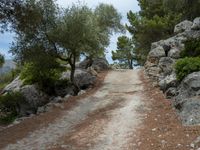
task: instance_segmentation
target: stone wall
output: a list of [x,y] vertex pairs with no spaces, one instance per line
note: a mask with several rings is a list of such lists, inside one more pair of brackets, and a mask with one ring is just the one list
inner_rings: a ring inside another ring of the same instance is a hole
[[[195,74],[190,74],[180,83],[177,81],[174,66],[176,62],[180,57],[180,53],[184,48],[184,43],[187,39],[191,39],[191,38],[195,39],[200,37],[200,17],[194,20],[193,22],[186,20],[176,25],[174,29],[175,36],[169,38],[165,40],[161,40],[152,44],[147,60],[145,64],[145,71],[146,73],[152,81],[155,86],[159,86],[162,91],[166,94],[167,98],[171,99],[172,103],[177,110],[178,114],[180,114],[183,123],[188,125],[195,124],[200,124],[200,107],[198,107],[197,103],[200,103],[200,98],[198,97],[200,94],[200,82],[198,78],[200,79],[200,72]],[[192,90],[194,94],[189,94]],[[196,83],[194,91],[194,82]]]

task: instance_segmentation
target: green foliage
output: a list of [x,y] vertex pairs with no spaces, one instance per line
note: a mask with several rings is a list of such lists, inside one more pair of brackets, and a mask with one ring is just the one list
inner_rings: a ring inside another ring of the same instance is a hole
[[3,65],[5,61],[4,56],[0,54],[0,67],[2,67],[2,65]]
[[183,51],[181,51],[181,55],[182,59],[184,57],[199,57],[200,55],[200,40],[199,38],[197,39],[191,39],[187,40],[184,44],[185,44],[185,47]]
[[21,93],[17,92],[12,92],[14,93],[8,93],[5,95],[0,96],[0,108],[1,114],[0,119],[0,123],[6,123],[6,124],[11,122],[19,115],[20,109],[20,104],[25,103],[25,99]]
[[134,46],[132,40],[125,36],[120,36],[122,37],[118,37],[117,48],[117,50],[116,51],[112,51],[112,59],[115,60],[113,61],[118,60],[120,64],[123,64],[128,65],[129,69],[133,69],[133,60],[135,59],[135,55]]
[[20,78],[24,80],[24,84],[33,84],[37,83],[39,86],[39,88],[48,94],[54,94],[55,91],[54,90],[55,83],[58,79],[59,80],[61,72],[63,71],[63,68],[58,65],[60,64],[55,64],[51,61],[47,62],[44,62],[44,64],[36,63],[38,62],[32,63],[34,62],[27,63],[25,64],[21,73]]
[[180,81],[189,74],[190,74],[194,72],[200,71],[200,57],[196,57],[192,58],[192,57],[190,58],[186,57],[186,58],[181,59],[177,61],[175,65],[175,69],[176,75],[178,80]]

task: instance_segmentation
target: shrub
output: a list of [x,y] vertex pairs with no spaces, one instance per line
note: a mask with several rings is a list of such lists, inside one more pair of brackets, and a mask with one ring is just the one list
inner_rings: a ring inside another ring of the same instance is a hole
[[19,92],[10,92],[12,93],[8,93],[5,95],[0,96],[0,112],[1,110],[0,118],[0,122],[3,123],[9,123],[13,121],[19,114],[20,112],[20,108],[21,110],[20,105],[23,103],[25,103],[25,99],[23,95]]
[[200,38],[196,39],[191,39],[187,40],[184,44],[185,44],[185,49],[181,52],[181,56],[182,58],[187,57],[199,57],[200,55]]
[[180,81],[189,74],[190,74],[194,72],[200,71],[200,57],[196,57],[192,58],[192,57],[190,58],[186,57],[186,58],[181,59],[177,61],[175,65],[175,69],[176,75],[178,80]]
[[[24,66],[20,76],[20,78],[24,80],[24,84],[33,84],[37,83],[40,89],[46,93],[49,94],[54,94],[54,92],[55,82],[59,79],[60,75],[63,70],[64,69],[59,66],[57,66],[57,64],[54,66],[45,66],[44,67],[45,63],[42,67],[41,65],[43,64],[31,63],[26,63]],[[50,64],[46,64],[47,65],[52,65]]]

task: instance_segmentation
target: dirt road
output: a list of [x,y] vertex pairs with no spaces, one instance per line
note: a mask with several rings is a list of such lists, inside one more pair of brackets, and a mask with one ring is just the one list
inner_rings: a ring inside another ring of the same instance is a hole
[[131,142],[135,132],[142,122],[143,117],[139,112],[146,108],[145,107],[141,99],[143,98],[142,93],[143,87],[141,82],[139,79],[139,70],[133,70],[135,71],[127,70],[121,70],[116,71],[111,71],[106,77],[102,87],[98,91],[92,95],[83,99],[71,108],[67,110],[63,110],[57,119],[56,119],[43,127],[42,124],[39,129],[34,130],[28,133],[25,137],[18,139],[15,143],[11,143],[4,147],[4,149],[18,149],[22,150],[41,149],[60,149],[79,150],[83,149],[102,150],[112,150],[133,149],[133,146]]
[[4,130],[0,131],[0,149],[9,150],[72,150],[187,150],[193,149],[190,144],[196,137],[200,135],[200,127],[183,127],[180,122],[171,106],[170,101],[165,99],[161,91],[157,88],[152,87],[151,82],[145,78],[142,70],[117,70],[115,71],[110,71],[106,77],[101,87],[89,92],[79,97],[72,98],[60,107],[56,108],[50,112],[27,119],[19,124],[13,126]]

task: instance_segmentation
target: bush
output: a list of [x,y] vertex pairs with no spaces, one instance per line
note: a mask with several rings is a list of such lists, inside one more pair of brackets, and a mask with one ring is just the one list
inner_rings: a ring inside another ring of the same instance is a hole
[[[60,75],[63,70],[63,68],[62,68],[56,64],[56,66],[40,66],[43,64],[31,63],[26,63],[24,66],[20,76],[20,78],[24,80],[24,84],[33,84],[37,83],[40,89],[46,93],[49,94],[54,94],[55,90],[54,92],[55,83],[60,77]],[[52,64],[48,64],[46,65],[50,65]]]
[[182,58],[187,57],[199,57],[200,55],[200,38],[198,39],[191,39],[187,40],[184,44],[185,44],[185,49],[181,52],[181,56]]
[[19,114],[20,112],[20,108],[21,110],[20,105],[23,103],[25,103],[25,99],[23,95],[19,92],[11,92],[13,93],[8,93],[5,95],[0,96],[0,113],[1,111],[0,118],[0,123],[9,123],[13,121]]
[[194,72],[200,71],[200,57],[188,58],[187,57],[182,59],[181,59],[177,61],[175,65],[175,69],[176,75],[178,80],[180,81],[189,74],[193,73]]

